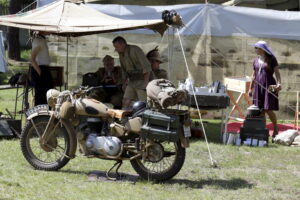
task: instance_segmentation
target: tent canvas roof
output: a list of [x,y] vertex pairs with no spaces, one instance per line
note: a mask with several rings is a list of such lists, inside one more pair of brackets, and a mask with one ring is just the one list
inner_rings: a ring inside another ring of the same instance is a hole
[[127,20],[121,19],[104,14],[94,9],[83,4],[76,4],[63,0],[59,0],[45,6],[26,12],[12,15],[0,16],[0,25],[10,26],[27,29],[45,31],[60,35],[68,35],[77,36],[98,33],[110,32],[124,30],[128,30],[142,28],[147,28],[160,33],[163,34],[167,27],[163,20]]

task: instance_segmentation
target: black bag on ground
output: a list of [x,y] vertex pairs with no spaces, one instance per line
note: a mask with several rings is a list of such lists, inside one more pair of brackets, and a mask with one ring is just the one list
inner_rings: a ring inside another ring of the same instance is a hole
[[15,86],[18,82],[19,79],[21,75],[21,73],[17,73],[11,77],[8,82],[11,86]]

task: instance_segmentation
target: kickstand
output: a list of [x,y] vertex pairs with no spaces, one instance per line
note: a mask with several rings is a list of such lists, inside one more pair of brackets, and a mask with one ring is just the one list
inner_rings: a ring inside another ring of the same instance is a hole
[[[119,169],[123,163],[122,160],[118,160],[106,173],[106,175],[107,179],[116,181],[120,176],[121,178],[121,173],[120,175],[118,171]],[[110,172],[116,167],[115,173],[116,171],[116,176],[115,178],[110,176],[110,174],[109,176]]]

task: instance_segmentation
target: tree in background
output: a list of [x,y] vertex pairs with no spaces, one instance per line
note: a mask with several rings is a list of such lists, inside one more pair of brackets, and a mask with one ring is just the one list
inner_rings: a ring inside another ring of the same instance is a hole
[[[20,53],[19,34],[19,28],[12,27],[8,27],[7,37],[8,51],[8,57],[9,59],[20,60]],[[20,11],[21,9],[21,0],[10,0],[9,3],[9,12],[10,14],[14,14]]]
[[[11,59],[16,60],[20,60],[20,51],[19,32],[19,28],[9,27],[8,28],[7,36],[8,52],[8,58]],[[34,2],[34,0],[9,0],[8,5],[10,14],[15,14],[21,11],[22,5],[26,5],[30,3]]]

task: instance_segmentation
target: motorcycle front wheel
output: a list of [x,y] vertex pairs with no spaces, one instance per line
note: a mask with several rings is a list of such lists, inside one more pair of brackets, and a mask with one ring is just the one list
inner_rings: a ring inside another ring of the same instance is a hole
[[165,181],[170,179],[178,173],[181,169],[184,163],[185,159],[185,149],[181,146],[180,142],[155,142],[148,150],[148,155],[146,159],[139,158],[131,160],[131,164],[135,171],[144,179],[152,181]]
[[52,134],[47,143],[42,145],[40,141],[41,134],[43,133],[46,128],[47,124],[49,120],[50,116],[38,116],[27,122],[22,132],[20,142],[23,155],[28,162],[36,169],[50,171],[57,170],[63,167],[69,162],[70,158],[68,155],[70,149],[70,145],[71,139],[65,127],[60,123],[56,120],[53,122],[57,124],[54,129]]

